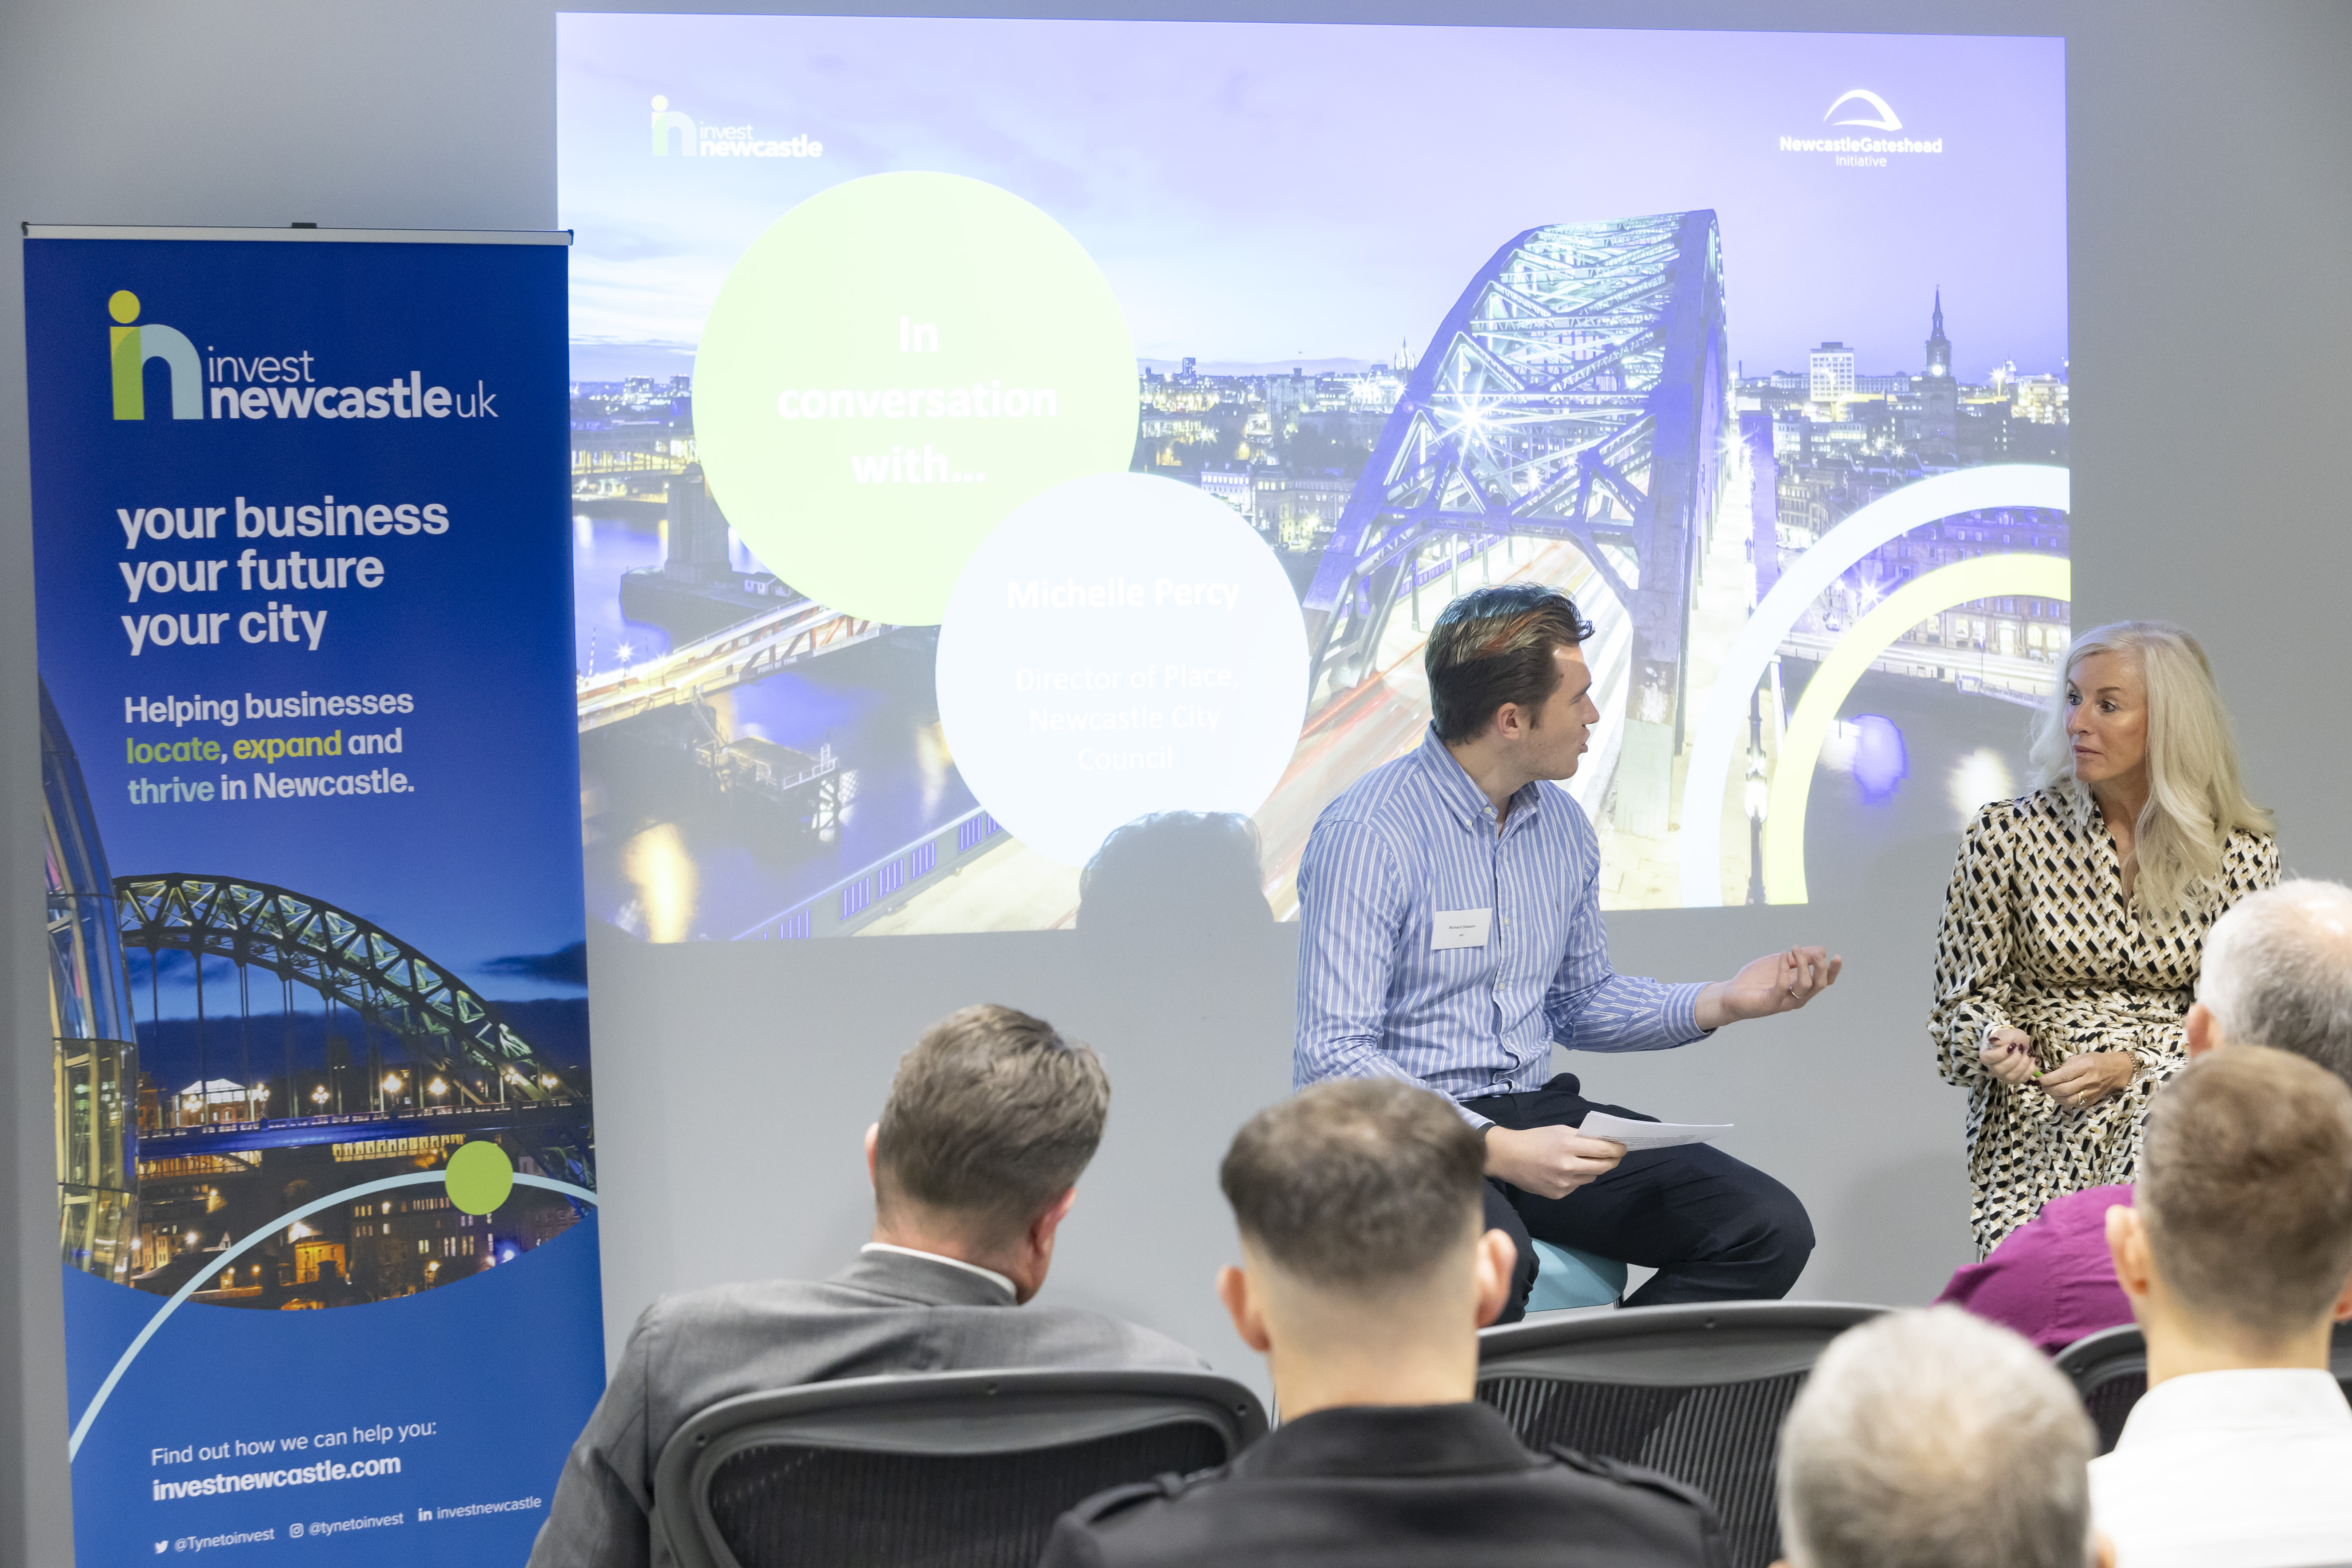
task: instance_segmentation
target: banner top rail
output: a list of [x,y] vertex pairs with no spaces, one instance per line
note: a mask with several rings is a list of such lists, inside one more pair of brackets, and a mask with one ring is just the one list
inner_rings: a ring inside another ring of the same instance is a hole
[[500,244],[570,246],[573,241],[572,230],[484,230],[202,226],[86,225],[48,225],[26,222],[20,225],[25,238],[134,240],[222,240],[369,243]]

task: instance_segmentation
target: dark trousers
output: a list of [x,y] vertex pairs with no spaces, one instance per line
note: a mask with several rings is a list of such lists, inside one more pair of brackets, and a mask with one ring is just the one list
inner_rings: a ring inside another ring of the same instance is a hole
[[[1664,1149],[1630,1152],[1612,1172],[1559,1199],[1547,1199],[1490,1178],[1486,1196],[1486,1226],[1507,1230],[1519,1249],[1512,1298],[1498,1321],[1521,1319],[1538,1268],[1529,1237],[1658,1271],[1626,1300],[1629,1306],[1781,1297],[1795,1284],[1815,1243],[1811,1222],[1800,1200],[1778,1181],[1705,1143]],[[1580,1126],[1593,1110],[1647,1121],[1657,1118],[1583,1099],[1577,1077],[1560,1073],[1538,1090],[1478,1098],[1465,1102],[1466,1108],[1503,1127],[1520,1130],[1547,1125]]]

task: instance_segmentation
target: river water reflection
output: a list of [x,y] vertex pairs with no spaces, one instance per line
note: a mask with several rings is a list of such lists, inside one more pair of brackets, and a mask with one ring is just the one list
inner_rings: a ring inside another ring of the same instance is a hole
[[[726,940],[911,844],[974,807],[939,733],[931,632],[913,627],[805,662],[710,699],[712,717],[730,739],[756,736],[813,755],[829,744],[839,763],[839,822],[821,838],[780,810],[743,801],[725,806],[709,794],[683,741],[683,712],[626,721],[583,738],[582,760],[590,912],[651,940]],[[664,546],[657,522],[604,513],[584,502],[573,520],[577,668],[609,672],[617,663],[667,652],[673,640],[665,628],[622,616],[618,589],[625,571],[660,565]],[[739,568],[761,569],[738,542],[730,548]]]

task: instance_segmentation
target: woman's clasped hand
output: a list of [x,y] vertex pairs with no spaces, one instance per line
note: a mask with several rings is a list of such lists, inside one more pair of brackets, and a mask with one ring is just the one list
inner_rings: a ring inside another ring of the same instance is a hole
[[2059,1067],[2042,1073],[2037,1085],[2062,1107],[2070,1110],[2086,1110],[2119,1093],[2133,1081],[2137,1070],[2136,1060],[2126,1050],[2104,1050],[2069,1056]]
[[2064,1110],[2087,1110],[2127,1087],[2137,1072],[2137,1063],[2126,1051],[2096,1051],[2072,1055],[2055,1068],[2041,1070],[2031,1037],[2024,1031],[2009,1026],[1990,1029],[1978,1055],[1988,1071],[1999,1080],[2012,1087],[2032,1083]]
[[2003,1083],[2017,1086],[2030,1081],[2040,1069],[2031,1037],[2025,1031],[2012,1026],[2000,1026],[1988,1030],[1979,1052],[1979,1060],[1992,1076]]

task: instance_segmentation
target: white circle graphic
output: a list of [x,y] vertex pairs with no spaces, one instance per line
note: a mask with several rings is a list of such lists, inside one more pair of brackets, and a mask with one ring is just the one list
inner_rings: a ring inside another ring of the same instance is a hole
[[1176,480],[1121,472],[1073,479],[1013,510],[974,551],[951,592],[940,634],[937,686],[944,735],[963,779],[984,807],[1023,843],[1068,865],[1084,865],[1113,829],[1151,813],[1177,810],[1253,813],[1274,789],[1297,748],[1306,695],[1307,642],[1298,601],[1276,554],[1231,508]]

